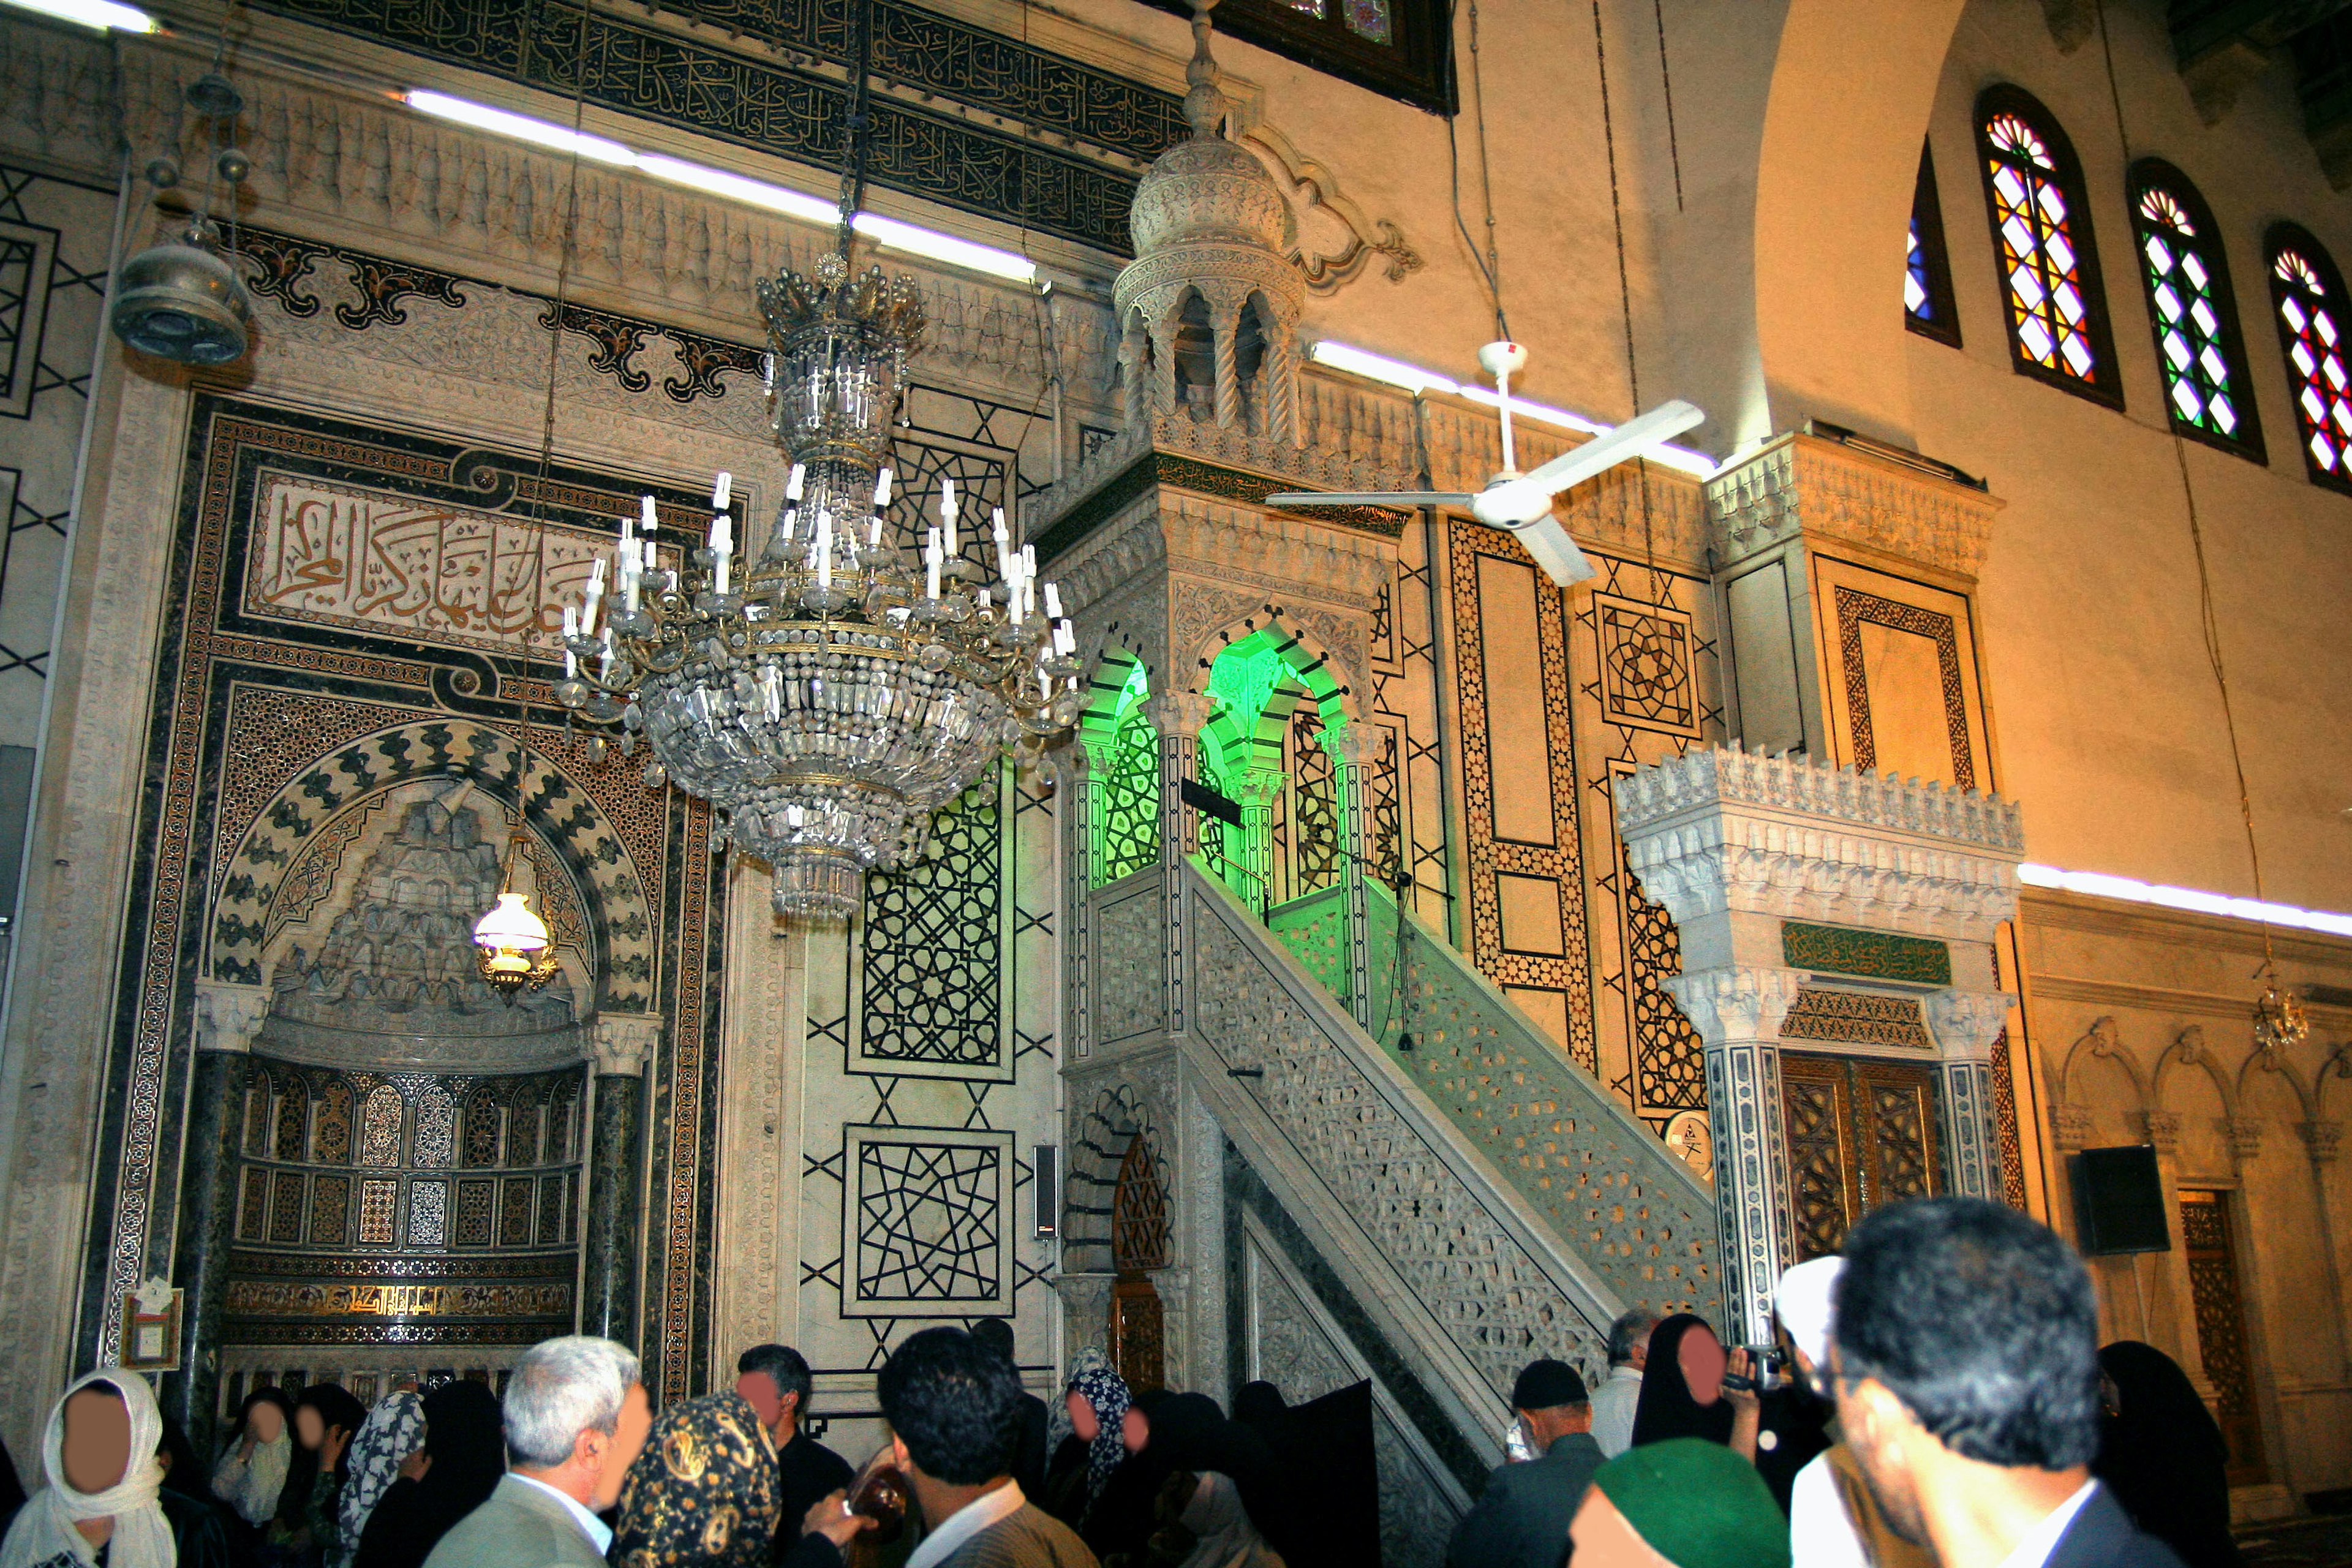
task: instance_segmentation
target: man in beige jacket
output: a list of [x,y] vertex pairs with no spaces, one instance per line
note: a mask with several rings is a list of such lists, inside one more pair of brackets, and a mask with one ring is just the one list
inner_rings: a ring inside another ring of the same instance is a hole
[[646,1441],[652,1418],[636,1357],[616,1342],[589,1336],[570,1336],[540,1342],[525,1354],[512,1373],[501,1404],[511,1468],[487,1500],[442,1537],[424,1568],[603,1568],[612,1533],[596,1516],[615,1502],[625,1476]]

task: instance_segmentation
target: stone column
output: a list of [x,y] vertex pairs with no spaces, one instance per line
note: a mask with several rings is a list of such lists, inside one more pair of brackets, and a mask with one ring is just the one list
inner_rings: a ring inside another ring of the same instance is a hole
[[2352,1235],[2352,1216],[2347,1215],[2342,1200],[2330,1176],[2339,1161],[2345,1123],[2332,1120],[2315,1120],[2297,1123],[2296,1131],[2305,1146],[2312,1173],[2325,1256],[2335,1300],[2341,1354],[2348,1370],[2352,1370],[2352,1300],[2347,1300],[2341,1283],[2344,1271],[2342,1246]]
[[1938,1101],[1948,1186],[1951,1194],[2000,1202],[2004,1194],[1994,1114],[1993,1051],[2006,1024],[2012,999],[2003,992],[1948,989],[1931,994],[1925,1000],[1926,1017],[1941,1053],[1937,1069]]
[[1097,746],[1108,747],[1108,738],[1081,725],[1078,743],[1060,747],[1053,752],[1063,849],[1063,906],[1060,929],[1064,979],[1064,1038],[1071,1043],[1072,1057],[1088,1056],[1092,1042],[1087,967],[1090,916],[1089,894],[1094,872],[1094,801],[1090,776],[1108,761],[1097,754]]
[[1198,734],[1214,710],[1214,700],[1205,692],[1180,690],[1150,696],[1144,708],[1157,733],[1160,772],[1160,859],[1165,903],[1167,1026],[1171,1035],[1185,1028],[1187,994],[1184,983],[1183,889],[1181,870],[1198,845],[1192,816],[1180,800],[1181,783],[1195,776]]
[[609,1338],[637,1349],[637,1290],[641,1264],[640,1227],[646,1074],[665,1023],[659,1015],[598,1014],[586,1027],[594,1087],[585,1206],[581,1332]]
[[1238,372],[1237,353],[1241,310],[1238,302],[1219,302],[1211,306],[1211,328],[1213,355],[1215,423],[1221,427],[1233,428],[1242,422],[1241,389]]
[[1242,809],[1245,867],[1256,889],[1255,898],[1261,919],[1269,913],[1275,902],[1273,884],[1276,871],[1271,828],[1274,805],[1285,784],[1285,774],[1278,769],[1254,767],[1244,771],[1238,784],[1238,803]]
[[182,1177],[182,1215],[173,1262],[174,1283],[184,1289],[183,1369],[163,1379],[163,1404],[203,1453],[210,1453],[218,1375],[218,1354],[236,1209],[241,1116],[252,1044],[268,1016],[272,992],[265,985],[199,980],[195,993],[194,1032],[195,1054],[185,1131],[185,1163]]
[[1767,1343],[1772,1339],[1772,1298],[1780,1274],[1795,1261],[1794,1226],[1780,1063],[1779,1029],[1805,977],[1802,971],[1743,965],[1670,977],[1664,984],[1703,1039],[1711,1132],[1716,1147],[1714,1175],[1727,1321],[1722,1327],[1726,1342]]
[[1379,741],[1368,724],[1360,721],[1338,727],[1325,726],[1320,737],[1334,760],[1334,779],[1339,796],[1347,952],[1344,955],[1349,1008],[1359,1026],[1370,1033],[1374,1010],[1371,997],[1367,865],[1373,840],[1369,783]]

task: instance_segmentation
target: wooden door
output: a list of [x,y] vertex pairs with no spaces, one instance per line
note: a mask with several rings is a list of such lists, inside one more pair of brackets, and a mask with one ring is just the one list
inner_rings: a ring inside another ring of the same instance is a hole
[[2269,1479],[2259,1417],[2255,1404],[2239,1270],[2226,1192],[2182,1187],[2179,1193],[2182,1243],[2191,1291],[2193,1313],[2203,1370],[2216,1394],[2216,1416],[2230,1450],[2229,1481],[2233,1486],[2263,1484]]
[[1798,1256],[1801,1261],[1837,1251],[1849,1229],[1868,1211],[1889,1202],[1939,1193],[1944,1184],[1939,1163],[1934,1070],[1919,1063],[1783,1051],[1781,1068]]

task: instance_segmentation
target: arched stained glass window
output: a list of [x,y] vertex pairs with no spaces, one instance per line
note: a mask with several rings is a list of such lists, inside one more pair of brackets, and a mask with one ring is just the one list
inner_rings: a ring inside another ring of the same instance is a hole
[[2015,368],[2021,373],[2121,409],[2124,402],[2105,318],[2094,237],[2074,153],[2054,121],[2032,97],[2011,87],[1995,87],[1980,97],[1977,121],[1987,196]]
[[2342,336],[2348,319],[2343,282],[2328,255],[2311,235],[2295,226],[2283,224],[2272,228],[2267,247],[2272,294],[2308,470],[2314,481],[2352,493],[2352,387],[2348,387]]
[[2146,282],[2168,415],[2178,432],[2261,461],[2264,455],[2221,233],[2198,193],[2179,170],[2158,159],[2135,163],[2129,184],[2142,278]]
[[1952,288],[1931,149],[1923,142],[1908,231],[1905,284],[1906,327],[1914,331],[1958,348],[1962,342]]

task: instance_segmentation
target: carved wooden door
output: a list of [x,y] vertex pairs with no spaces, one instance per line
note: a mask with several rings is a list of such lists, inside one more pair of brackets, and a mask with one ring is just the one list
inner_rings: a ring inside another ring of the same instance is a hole
[[1108,1327],[1109,1359],[1131,1389],[1140,1392],[1165,1386],[1164,1310],[1150,1274],[1170,1264],[1170,1224],[1166,1190],[1156,1152],[1144,1134],[1137,1133],[1122,1161],[1114,1194],[1112,1219],[1112,1253],[1116,1274]]
[[1937,1194],[1944,1185],[1938,1160],[1934,1072],[1923,1064],[1783,1051],[1781,1066],[1798,1257],[1803,1260],[1837,1251],[1849,1229],[1868,1211],[1889,1202]]
[[2182,1188],[2179,1193],[2182,1244],[2189,1275],[2199,1348],[2206,1377],[2215,1390],[2216,1417],[2230,1449],[2228,1478],[2232,1486],[2263,1484],[2269,1479],[2259,1416],[2255,1406],[2239,1270],[2226,1194],[2216,1190]]

